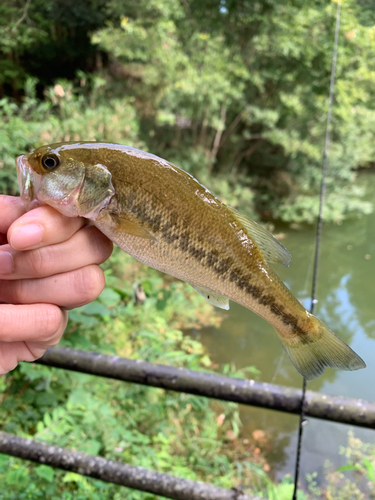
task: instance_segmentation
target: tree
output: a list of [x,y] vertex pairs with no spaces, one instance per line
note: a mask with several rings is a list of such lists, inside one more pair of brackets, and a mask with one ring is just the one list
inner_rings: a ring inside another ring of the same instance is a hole
[[[15,76],[4,72],[3,93],[19,93],[27,75],[37,77],[39,96],[43,96],[43,90],[61,76],[81,83],[83,72],[98,71],[103,81],[101,103],[107,104],[113,99],[130,99],[140,123],[139,139],[150,150],[175,162],[204,180],[213,172],[217,179],[228,179],[232,184],[250,188],[255,195],[256,207],[264,218],[280,218],[286,221],[314,221],[317,213],[333,44],[336,4],[318,0],[306,3],[301,0],[261,1],[239,0],[142,0],[136,3],[130,0],[76,0],[70,9],[63,0],[36,0],[21,10],[15,0],[8,7],[2,7],[4,14],[0,29],[5,33],[15,32],[14,40],[4,35],[0,51],[0,64],[7,65],[12,61]],[[328,219],[339,221],[351,213],[369,212],[370,205],[361,201],[362,192],[355,183],[356,168],[371,165],[375,156],[373,131],[375,94],[373,89],[375,52],[371,16],[364,15],[372,5],[370,0],[358,4],[353,0],[348,0],[343,4],[333,116],[328,181]],[[241,197],[230,201],[250,211],[253,199],[249,204]],[[88,94],[94,89],[87,85],[74,91],[75,95]]]

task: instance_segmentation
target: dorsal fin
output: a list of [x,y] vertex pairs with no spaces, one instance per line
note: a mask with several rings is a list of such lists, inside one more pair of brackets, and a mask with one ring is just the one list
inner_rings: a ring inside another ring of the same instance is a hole
[[231,207],[227,208],[235,218],[243,227],[247,233],[254,241],[259,248],[266,260],[271,263],[280,263],[287,267],[290,265],[291,255],[287,249],[273,236],[271,232],[256,223],[252,220]]

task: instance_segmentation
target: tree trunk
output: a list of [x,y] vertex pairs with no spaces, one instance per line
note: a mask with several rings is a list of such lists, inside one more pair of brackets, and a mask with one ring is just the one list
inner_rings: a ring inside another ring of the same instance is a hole
[[217,155],[220,145],[222,135],[225,128],[226,114],[226,107],[227,106],[223,105],[221,111],[221,125],[219,129],[217,129],[214,140],[213,145],[213,147],[210,156],[209,172],[211,172],[213,168]]

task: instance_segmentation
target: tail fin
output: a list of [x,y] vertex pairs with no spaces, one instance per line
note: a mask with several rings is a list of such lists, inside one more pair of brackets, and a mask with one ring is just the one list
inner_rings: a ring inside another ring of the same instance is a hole
[[287,338],[278,332],[284,349],[290,358],[292,362],[301,375],[308,380],[310,380],[322,374],[327,367],[351,371],[367,367],[365,362],[344,342],[337,336],[321,321],[314,317],[314,329],[304,335],[296,334],[295,336]]

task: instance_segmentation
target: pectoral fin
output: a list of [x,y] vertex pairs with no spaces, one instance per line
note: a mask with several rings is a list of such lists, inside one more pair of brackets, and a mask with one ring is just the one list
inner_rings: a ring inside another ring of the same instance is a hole
[[156,240],[155,236],[151,234],[148,230],[140,225],[137,221],[133,221],[128,219],[124,217],[119,216],[115,213],[110,214],[112,220],[115,224],[117,230],[130,235],[151,240]]
[[288,251],[272,234],[272,233],[247,217],[230,207],[228,207],[230,212],[243,227],[248,235],[251,237],[259,248],[266,260],[271,263],[280,263],[287,267],[290,265],[291,255]]
[[205,298],[215,306],[226,310],[229,310],[229,300],[228,298],[217,293],[207,288],[201,287],[199,287],[195,285],[190,285],[196,290]]

